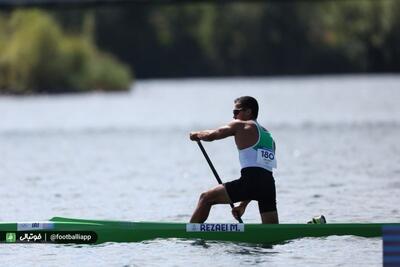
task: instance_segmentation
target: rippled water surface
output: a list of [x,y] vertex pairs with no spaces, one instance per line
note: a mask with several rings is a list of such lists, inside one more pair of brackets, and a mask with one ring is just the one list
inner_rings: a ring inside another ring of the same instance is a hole
[[[280,220],[284,223],[304,222],[318,214],[325,214],[329,222],[400,222],[400,216],[400,97],[400,76],[335,76],[329,77],[251,79],[204,79],[139,81],[130,93],[24,97],[0,97],[0,221],[46,220],[54,216],[140,221],[162,221],[185,222],[189,220],[199,194],[216,183],[196,144],[188,140],[190,130],[207,129],[223,125],[231,120],[233,99],[242,95],[254,95],[260,102],[259,122],[272,132],[277,142],[278,169],[275,173]],[[106,244],[95,246],[35,245],[0,245],[1,264],[11,266],[180,266],[192,265],[199,266],[382,266],[382,241],[378,238],[368,239],[348,236],[332,238],[303,239],[267,248],[222,242],[196,242],[188,240],[156,240],[138,243]],[[237,154],[232,138],[217,142],[205,143],[205,147],[224,181],[235,179],[239,173]],[[228,206],[217,206],[212,211],[208,222],[233,222]],[[251,203],[243,218],[247,222],[256,223],[260,221],[256,203]]]

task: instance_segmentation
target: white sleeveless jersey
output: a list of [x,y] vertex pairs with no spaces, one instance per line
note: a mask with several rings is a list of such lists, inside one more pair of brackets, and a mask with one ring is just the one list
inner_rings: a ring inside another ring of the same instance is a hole
[[260,167],[268,170],[272,172],[277,166],[277,162],[275,156],[275,143],[271,134],[265,129],[259,125],[257,121],[254,122],[258,130],[258,136],[259,134],[258,141],[253,146],[243,149],[239,150],[239,159],[242,169],[248,167]]

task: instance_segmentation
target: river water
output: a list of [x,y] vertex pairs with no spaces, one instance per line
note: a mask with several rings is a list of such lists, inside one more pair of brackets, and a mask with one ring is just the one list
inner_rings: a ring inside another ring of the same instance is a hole
[[[279,216],[282,223],[302,223],[319,214],[324,214],[329,222],[400,222],[400,76],[391,75],[377,76],[341,76],[266,78],[160,80],[139,81],[130,92],[110,94],[100,93],[52,96],[0,97],[0,221],[23,221],[46,220],[54,216],[98,219],[187,222],[201,192],[215,185],[215,180],[196,144],[187,139],[191,130],[208,129],[223,125],[231,120],[233,100],[240,95],[251,95],[257,98],[260,104],[259,122],[272,132],[277,142],[278,169],[275,173]],[[0,245],[1,266],[12,266],[196,266],[382,266],[382,242],[380,238],[369,239],[349,236],[325,238],[302,239],[267,248],[222,242],[199,243],[188,240],[156,240],[137,243],[107,244],[94,246],[56,245]],[[240,170],[233,139],[203,144],[224,182],[237,178]],[[213,207],[208,222],[233,222],[228,205]],[[256,203],[251,203],[243,218],[244,222],[255,223],[260,221]]]

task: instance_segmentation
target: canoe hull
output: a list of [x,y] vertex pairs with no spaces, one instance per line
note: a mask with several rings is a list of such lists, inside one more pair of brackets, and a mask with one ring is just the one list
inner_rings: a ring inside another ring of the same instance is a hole
[[[400,225],[399,223],[358,223],[336,224],[278,224],[274,225],[252,224],[197,224],[175,223],[109,221],[86,220],[56,217],[47,222],[11,223],[0,223],[0,231],[3,235],[2,242],[13,241],[13,236],[16,243],[25,241],[32,242],[40,235],[42,243],[91,243],[98,244],[108,242],[136,242],[161,238],[171,238],[194,239],[210,240],[272,245],[295,239],[307,237],[322,237],[334,235],[351,235],[365,237],[380,237],[382,233],[382,227],[386,225]],[[90,242],[84,242],[78,238],[92,234]],[[56,237],[60,239],[51,240]]]

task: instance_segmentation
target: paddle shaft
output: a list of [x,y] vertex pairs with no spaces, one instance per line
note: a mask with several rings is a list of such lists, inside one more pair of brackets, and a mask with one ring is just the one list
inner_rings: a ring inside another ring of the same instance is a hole
[[[197,143],[204,156],[210,167],[213,173],[219,184],[222,184],[222,182],[219,176],[210,159],[201,142],[202,141],[197,141]],[[237,220],[240,222],[238,223],[243,223],[242,219],[240,217]],[[230,204],[231,208],[234,208],[234,206],[232,202],[228,203]]]

